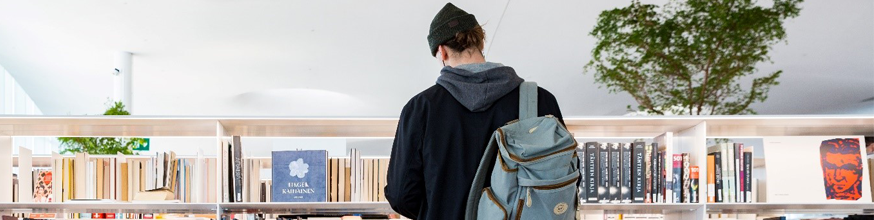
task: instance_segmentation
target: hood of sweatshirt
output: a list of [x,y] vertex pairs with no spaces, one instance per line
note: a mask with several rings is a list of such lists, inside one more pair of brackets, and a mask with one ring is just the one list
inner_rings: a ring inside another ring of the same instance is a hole
[[441,75],[437,78],[437,83],[449,91],[452,96],[470,111],[477,112],[485,111],[498,99],[517,88],[524,80],[517,75],[513,68],[497,63],[486,62],[480,63],[460,65],[456,67],[445,66],[441,71]]

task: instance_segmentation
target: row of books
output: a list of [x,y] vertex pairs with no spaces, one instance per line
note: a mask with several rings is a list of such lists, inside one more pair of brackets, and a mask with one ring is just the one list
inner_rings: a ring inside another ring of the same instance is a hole
[[17,213],[9,215],[4,215],[2,219],[19,220],[44,219],[167,219],[190,220],[204,220],[215,219],[215,215],[189,215],[169,214],[137,213],[67,213],[63,214],[53,213]]
[[326,150],[319,150],[273,151],[270,158],[271,180],[261,180],[262,168],[266,165],[264,160],[257,159],[249,160],[243,159],[242,142],[239,136],[234,136],[231,141],[223,141],[220,156],[221,167],[227,167],[216,175],[221,175],[222,202],[370,202],[385,201],[384,191],[389,158],[362,158],[358,149],[351,149],[348,157],[335,157],[329,158]]
[[612,213],[608,214],[581,214],[579,219],[582,220],[664,220],[665,216],[662,214],[621,214]]
[[753,169],[753,148],[742,143],[721,143],[716,145],[708,147],[707,164],[707,185],[708,189],[707,202],[712,203],[751,203],[755,202],[754,189],[756,184],[752,177]]
[[[635,142],[631,143],[610,143],[588,142],[581,148],[577,148],[577,155],[580,160],[580,170],[582,178],[580,185],[580,203],[698,203],[698,166],[690,166],[690,158],[688,153],[668,155],[665,150],[659,148],[658,143]],[[672,175],[668,179],[666,169],[672,169]]]
[[[178,200],[182,202],[215,202],[214,190],[216,185],[203,179],[214,178],[215,172],[215,159],[203,158],[201,154],[196,158],[177,159],[174,152],[167,152],[148,157],[130,157],[123,155],[117,155],[113,157],[99,157],[93,158],[87,153],[77,153],[72,157],[65,157],[55,153],[52,158],[50,168],[40,168],[31,170],[33,179],[31,184],[27,185],[33,188],[33,202],[59,202],[72,201],[78,199],[100,199],[122,201],[147,200]],[[14,182],[13,192],[17,195],[22,184]],[[18,201],[19,196],[14,195],[13,201]],[[28,171],[20,170],[18,174]]]

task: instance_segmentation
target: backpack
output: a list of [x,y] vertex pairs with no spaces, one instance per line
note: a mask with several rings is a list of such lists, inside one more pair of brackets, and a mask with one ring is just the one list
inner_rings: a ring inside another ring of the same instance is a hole
[[[577,142],[560,121],[551,115],[537,117],[537,85],[533,82],[523,82],[519,89],[520,93],[519,118],[498,129],[494,132],[481,161],[468,196],[465,219],[576,219],[578,207],[579,162],[576,152]],[[483,187],[486,175],[490,175],[490,187]],[[489,167],[494,167],[491,173],[487,174]]]

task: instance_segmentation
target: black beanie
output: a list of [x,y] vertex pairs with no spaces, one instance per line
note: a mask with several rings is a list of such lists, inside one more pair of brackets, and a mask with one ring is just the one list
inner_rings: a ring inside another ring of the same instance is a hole
[[432,56],[436,56],[438,46],[454,38],[458,32],[469,30],[479,25],[474,15],[470,14],[450,3],[447,3],[437,14],[432,21],[430,25],[429,35],[427,37]]

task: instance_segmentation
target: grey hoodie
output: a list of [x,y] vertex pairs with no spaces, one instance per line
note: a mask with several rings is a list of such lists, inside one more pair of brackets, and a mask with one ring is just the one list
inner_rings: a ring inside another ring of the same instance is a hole
[[458,101],[469,110],[475,112],[485,111],[498,99],[517,88],[524,80],[516,75],[514,69],[508,66],[504,66],[499,63],[486,62],[461,65],[454,67],[445,66],[441,71],[441,75],[437,78],[437,83],[443,87]]

